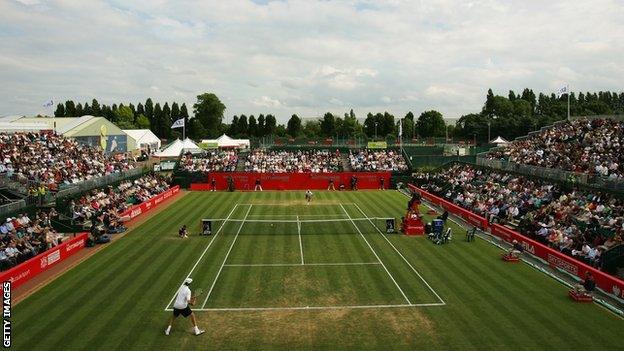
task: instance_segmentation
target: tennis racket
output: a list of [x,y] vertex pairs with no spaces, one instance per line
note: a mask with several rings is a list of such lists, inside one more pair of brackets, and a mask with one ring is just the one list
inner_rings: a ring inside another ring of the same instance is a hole
[[196,298],[200,296],[204,293],[204,290],[200,288],[197,289],[196,288],[193,296],[195,298]]

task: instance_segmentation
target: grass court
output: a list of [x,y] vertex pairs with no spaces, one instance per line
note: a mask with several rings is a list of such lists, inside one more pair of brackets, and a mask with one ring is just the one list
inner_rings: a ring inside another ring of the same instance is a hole
[[[567,287],[523,264],[511,265],[500,261],[500,250],[485,241],[463,242],[464,229],[449,221],[456,238],[448,245],[437,246],[425,239],[385,233],[384,218],[403,216],[408,198],[396,191],[365,191],[357,192],[316,192],[313,203],[307,206],[302,192],[223,193],[191,192],[121,238],[13,308],[13,347],[23,350],[123,349],[127,350],[232,349],[244,350],[429,349],[623,349],[617,336],[624,325],[622,320],[594,304],[574,304],[567,299]],[[189,321],[178,319],[170,337],[163,334],[174,294],[181,283],[189,274],[194,280],[192,287],[206,290],[193,308],[206,334],[198,337],[191,334]],[[212,236],[198,236],[201,218],[214,218]],[[183,224],[189,225],[191,236],[186,239],[177,238],[177,229]]]

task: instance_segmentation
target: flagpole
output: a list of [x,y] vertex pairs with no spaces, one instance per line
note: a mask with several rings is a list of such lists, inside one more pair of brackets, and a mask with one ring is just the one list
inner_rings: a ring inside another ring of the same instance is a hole
[[567,85],[567,96],[568,94],[567,103],[567,120],[570,121],[570,92],[569,85]]

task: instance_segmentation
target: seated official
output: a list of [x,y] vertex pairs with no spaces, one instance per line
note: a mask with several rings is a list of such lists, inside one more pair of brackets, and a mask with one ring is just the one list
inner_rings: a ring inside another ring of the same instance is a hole
[[574,292],[578,295],[589,295],[595,290],[596,284],[592,274],[590,272],[586,272],[585,277],[585,279],[580,283],[575,285],[574,288]]
[[514,245],[513,246],[508,252],[508,256],[510,257],[517,258],[521,255],[524,250],[524,248],[521,243],[514,239],[512,243]]

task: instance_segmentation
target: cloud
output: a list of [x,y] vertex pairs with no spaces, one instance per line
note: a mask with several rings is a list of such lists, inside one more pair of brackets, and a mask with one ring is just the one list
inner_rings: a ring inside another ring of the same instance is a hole
[[278,108],[282,106],[283,105],[279,100],[271,98],[267,96],[263,96],[261,97],[253,100],[252,103],[257,106],[263,107],[274,108]]
[[359,117],[369,112],[387,111],[401,116],[410,110],[416,114],[427,109],[437,109],[450,118],[481,110],[488,87],[498,94],[527,87],[548,93],[562,83],[568,83],[573,91],[622,90],[621,82],[624,72],[620,60],[624,53],[624,14],[620,0],[593,0],[573,2],[563,0],[512,2],[505,0],[384,1],[244,0],[219,1],[111,0],[102,2],[27,0],[0,1],[0,38],[3,44],[0,61],[0,115],[39,113],[41,102],[51,97],[56,101],[89,101],[95,97],[102,103],[138,102],[150,97],[161,102],[174,100],[192,105],[197,95],[207,91],[216,93],[227,105],[226,116],[272,112],[283,122],[291,115],[312,116],[327,111],[341,114],[352,107]]

